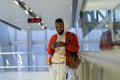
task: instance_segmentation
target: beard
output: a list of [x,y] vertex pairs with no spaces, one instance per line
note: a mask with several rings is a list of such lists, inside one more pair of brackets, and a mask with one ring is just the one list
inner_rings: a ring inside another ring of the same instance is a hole
[[62,35],[64,31],[57,31],[59,35]]

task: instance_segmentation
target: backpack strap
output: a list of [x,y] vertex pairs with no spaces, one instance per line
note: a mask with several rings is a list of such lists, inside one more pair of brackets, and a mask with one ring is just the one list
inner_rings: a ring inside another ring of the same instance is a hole
[[68,43],[71,43],[71,40],[72,34],[71,32],[68,36]]

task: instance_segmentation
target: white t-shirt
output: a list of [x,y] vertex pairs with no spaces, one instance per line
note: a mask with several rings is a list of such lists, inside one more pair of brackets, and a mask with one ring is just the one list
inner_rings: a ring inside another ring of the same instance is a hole
[[[56,50],[55,51],[53,57],[52,55],[52,60],[50,61],[57,63],[58,63],[62,62],[66,60],[65,57],[66,59],[65,54],[65,47],[58,47],[54,49]],[[66,42],[65,41],[65,35],[61,35],[63,36],[58,36],[57,42],[58,41]]]

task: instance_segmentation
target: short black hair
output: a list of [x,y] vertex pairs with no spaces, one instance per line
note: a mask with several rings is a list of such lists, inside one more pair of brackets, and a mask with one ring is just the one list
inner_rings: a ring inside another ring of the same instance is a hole
[[55,21],[55,23],[59,23],[62,22],[63,24],[63,20],[61,18],[57,18]]

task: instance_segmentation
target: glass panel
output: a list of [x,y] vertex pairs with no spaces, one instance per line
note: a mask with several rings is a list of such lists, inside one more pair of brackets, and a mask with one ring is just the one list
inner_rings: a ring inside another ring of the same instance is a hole
[[35,80],[33,79],[38,80],[42,79],[46,80],[50,80],[49,66],[46,65],[48,64],[41,63],[44,61],[42,60],[46,61],[41,57],[46,57],[45,54],[37,53],[33,53],[17,52],[3,52],[5,53],[0,53],[0,79],[3,80],[3,79],[6,80],[10,80],[8,79],[13,80]]
[[[117,9],[113,10],[103,10],[97,11],[99,10],[94,11],[96,10],[92,11],[85,11],[81,12],[80,17],[81,17],[81,21],[80,21],[79,25],[82,30],[82,36],[81,41],[83,41],[79,44],[81,44],[81,49],[84,51],[97,51],[101,50],[101,44],[101,40],[104,39],[102,42],[103,45],[102,46],[108,47],[110,48],[104,48],[107,49],[113,49],[114,44],[115,45],[114,41],[116,40],[120,40],[120,26],[119,17],[120,11]],[[107,37],[102,37],[105,36]],[[118,41],[119,42],[120,44],[120,41]]]

